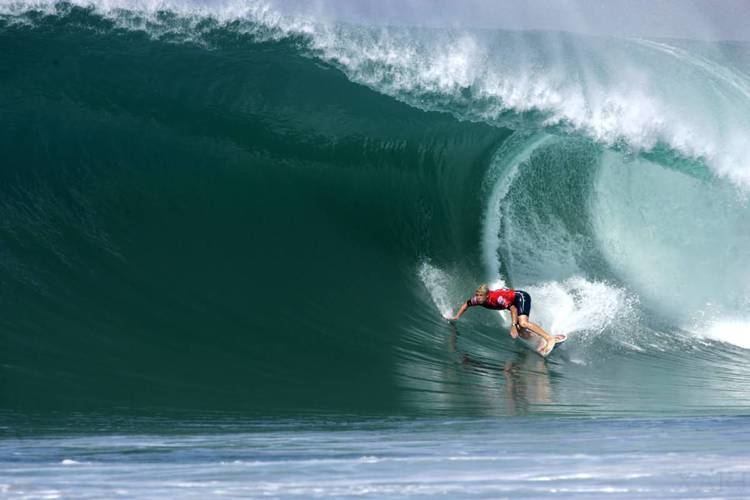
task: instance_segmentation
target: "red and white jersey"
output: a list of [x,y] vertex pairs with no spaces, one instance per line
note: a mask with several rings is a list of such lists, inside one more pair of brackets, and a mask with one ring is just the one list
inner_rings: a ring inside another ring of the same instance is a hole
[[487,297],[484,303],[479,303],[475,295],[466,302],[470,306],[480,305],[488,309],[499,310],[509,309],[513,303],[515,298],[515,290],[507,288],[500,288],[502,289],[488,291]]

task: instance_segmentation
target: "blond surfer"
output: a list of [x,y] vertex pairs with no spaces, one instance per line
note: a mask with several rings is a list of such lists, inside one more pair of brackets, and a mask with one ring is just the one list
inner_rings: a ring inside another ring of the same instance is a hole
[[531,297],[526,291],[504,288],[491,290],[484,284],[477,288],[473,296],[462,305],[455,317],[449,319],[456,321],[471,306],[480,306],[495,310],[510,310],[512,318],[510,331],[510,335],[515,339],[519,334],[518,328],[530,330],[545,339],[547,347],[565,339],[564,335],[553,336],[549,334],[540,326],[528,320],[531,306]]

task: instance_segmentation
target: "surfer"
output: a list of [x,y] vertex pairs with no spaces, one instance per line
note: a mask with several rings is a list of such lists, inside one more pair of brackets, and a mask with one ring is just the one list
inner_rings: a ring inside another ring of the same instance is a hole
[[480,305],[486,308],[496,310],[510,310],[512,318],[510,331],[510,335],[515,339],[519,336],[518,328],[527,329],[543,337],[548,345],[564,339],[566,336],[559,335],[554,337],[549,334],[540,326],[528,320],[531,306],[531,296],[525,291],[506,288],[495,290],[489,290],[488,285],[484,284],[477,288],[473,296],[462,305],[456,316],[449,319],[456,321],[470,307]]

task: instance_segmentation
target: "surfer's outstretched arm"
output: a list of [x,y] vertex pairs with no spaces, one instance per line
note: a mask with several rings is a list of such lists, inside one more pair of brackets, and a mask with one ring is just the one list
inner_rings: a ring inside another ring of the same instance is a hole
[[468,303],[463,303],[461,307],[455,317],[449,318],[449,319],[454,321],[458,320],[463,313],[469,308]]

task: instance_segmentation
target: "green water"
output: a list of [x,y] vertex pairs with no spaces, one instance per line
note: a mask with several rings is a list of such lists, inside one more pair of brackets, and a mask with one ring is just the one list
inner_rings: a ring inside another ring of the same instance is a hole
[[[617,253],[630,231],[616,211],[654,204],[662,195],[682,211],[685,198],[676,188],[716,193],[721,210],[736,213],[735,228],[747,224],[747,208],[726,181],[712,177],[704,164],[688,170],[673,151],[665,162],[652,155],[639,161],[655,164],[652,182],[675,192],[638,200],[643,188],[622,172],[634,163],[627,153],[579,133],[545,126],[529,113],[482,121],[463,108],[477,89],[459,89],[456,101],[438,91],[406,93],[347,66],[304,37],[263,38],[239,25],[206,20],[170,34],[128,29],[106,16],[68,5],[51,16],[38,13],[0,17],[0,378],[0,405],[7,409],[169,408],[243,410],[261,413],[486,414],[598,415],[747,413],[747,351],[733,342],[697,338],[658,301],[678,288],[667,279],[658,287],[642,279],[642,269]],[[446,305],[459,305],[479,282],[497,279],[532,292],[535,317],[550,327],[573,332],[566,347],[546,363],[513,343],[497,315],[473,311],[453,330],[442,318]],[[742,235],[720,256],[742,285],[747,256]],[[634,212],[646,238],[663,232],[673,213]],[[740,320],[748,307],[739,284],[726,300]],[[181,25],[180,17],[162,13],[158,26]],[[664,248],[690,245],[679,230]],[[567,325],[566,296],[579,315]],[[685,220],[685,233],[701,235]]]

